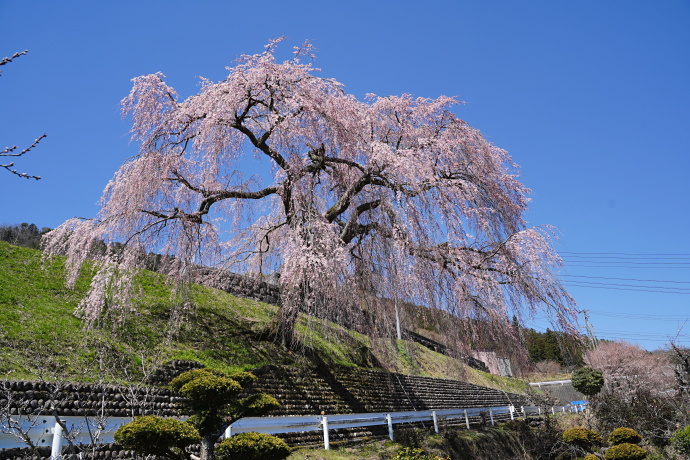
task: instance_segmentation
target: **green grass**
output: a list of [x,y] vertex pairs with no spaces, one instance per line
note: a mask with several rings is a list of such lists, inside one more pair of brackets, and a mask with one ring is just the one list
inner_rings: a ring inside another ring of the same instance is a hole
[[[222,291],[196,285],[190,291],[191,308],[182,311],[178,331],[173,335],[168,334],[171,315],[177,303],[171,287],[161,275],[144,271],[136,282],[141,286],[132,311],[115,330],[108,318],[99,326],[87,331],[74,311],[88,290],[90,275],[86,269],[73,290],[64,286],[64,260],[58,256],[44,266],[39,251],[0,243],[0,375],[9,375],[13,379],[34,379],[50,375],[72,380],[89,381],[108,379],[141,378],[147,367],[174,359],[194,360],[209,366],[229,371],[246,370],[269,364],[298,365],[318,365],[378,368],[409,374],[434,377],[465,379],[478,384],[521,393],[529,391],[529,386],[522,381],[502,378],[470,369],[450,357],[436,353],[416,343],[380,339],[375,341],[336,325],[301,316],[297,326],[297,336],[303,346],[295,351],[286,351],[267,338],[266,331],[278,307],[251,300],[234,297]],[[103,368],[110,370],[104,377]]]
[[401,442],[379,441],[349,446],[336,446],[327,451],[320,447],[296,449],[286,460],[377,460],[391,458],[405,446],[419,448],[441,459],[449,457],[470,460],[504,460],[517,458],[532,459],[520,446],[515,434],[509,430],[500,427],[490,427],[484,432],[453,427],[436,434],[428,430],[395,428],[395,439]]

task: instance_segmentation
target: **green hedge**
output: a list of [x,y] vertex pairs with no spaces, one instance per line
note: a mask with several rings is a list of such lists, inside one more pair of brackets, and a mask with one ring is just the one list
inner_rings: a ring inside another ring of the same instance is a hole
[[250,432],[235,435],[222,441],[217,447],[215,453],[218,460],[232,460],[236,459],[249,460],[280,460],[284,459],[290,455],[291,451],[285,442],[279,438],[267,434]]

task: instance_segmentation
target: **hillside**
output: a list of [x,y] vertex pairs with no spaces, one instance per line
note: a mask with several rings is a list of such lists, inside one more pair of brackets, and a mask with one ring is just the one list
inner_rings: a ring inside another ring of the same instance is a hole
[[161,275],[146,272],[139,278],[140,292],[135,311],[115,329],[108,318],[99,327],[87,332],[73,312],[88,288],[89,273],[83,273],[73,291],[64,287],[64,262],[60,257],[43,267],[39,251],[0,243],[0,375],[15,379],[58,378],[83,381],[108,381],[122,379],[140,379],[156,365],[173,359],[194,360],[206,365],[229,370],[250,369],[270,364],[293,366],[312,366],[321,365],[381,369],[414,375],[461,379],[478,384],[516,392],[530,392],[528,385],[518,380],[502,378],[466,368],[459,362],[413,343],[402,341],[382,340],[372,343],[366,336],[302,316],[298,328],[298,337],[303,347],[296,351],[286,351],[269,340],[264,333],[277,307],[250,300],[234,297],[222,291],[194,285],[191,292],[191,307],[179,313],[183,319],[174,334],[169,334],[170,316],[175,312],[172,288]]

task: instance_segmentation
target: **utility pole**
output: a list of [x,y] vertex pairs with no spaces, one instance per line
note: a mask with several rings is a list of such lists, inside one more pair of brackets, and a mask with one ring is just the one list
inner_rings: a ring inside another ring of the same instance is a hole
[[584,315],[587,334],[588,340],[592,349],[596,348],[598,345],[598,339],[597,339],[592,326],[589,321],[588,316],[588,311],[589,310],[585,309],[581,311]]

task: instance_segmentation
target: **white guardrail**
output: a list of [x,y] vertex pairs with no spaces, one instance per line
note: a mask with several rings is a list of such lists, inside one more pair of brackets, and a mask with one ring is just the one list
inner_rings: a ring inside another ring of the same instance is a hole
[[[464,419],[466,427],[470,429],[470,417],[477,417],[484,411],[494,426],[494,416],[509,414],[512,421],[516,417],[525,419],[530,415],[542,415],[541,408],[534,406],[501,406],[485,408],[467,408],[379,413],[297,416],[261,417],[247,417],[236,421],[226,429],[224,436],[229,437],[236,434],[247,432],[257,432],[273,434],[314,431],[323,431],[324,449],[329,450],[329,431],[334,429],[381,425],[388,425],[389,437],[393,441],[393,424],[432,421],[437,434],[439,420]],[[65,441],[62,427],[53,416],[13,417],[12,422],[16,428],[10,429],[6,419],[2,421],[0,436],[0,449],[20,447],[28,447],[28,443],[21,438],[20,433],[24,434],[37,447],[51,446],[51,459],[59,459],[61,449]],[[120,417],[109,417],[103,420],[100,426],[94,418],[79,416],[65,416],[59,418],[69,433],[74,444],[101,444],[114,442],[113,436],[117,428],[132,421],[132,418]],[[583,411],[584,405],[552,406],[551,414]]]

